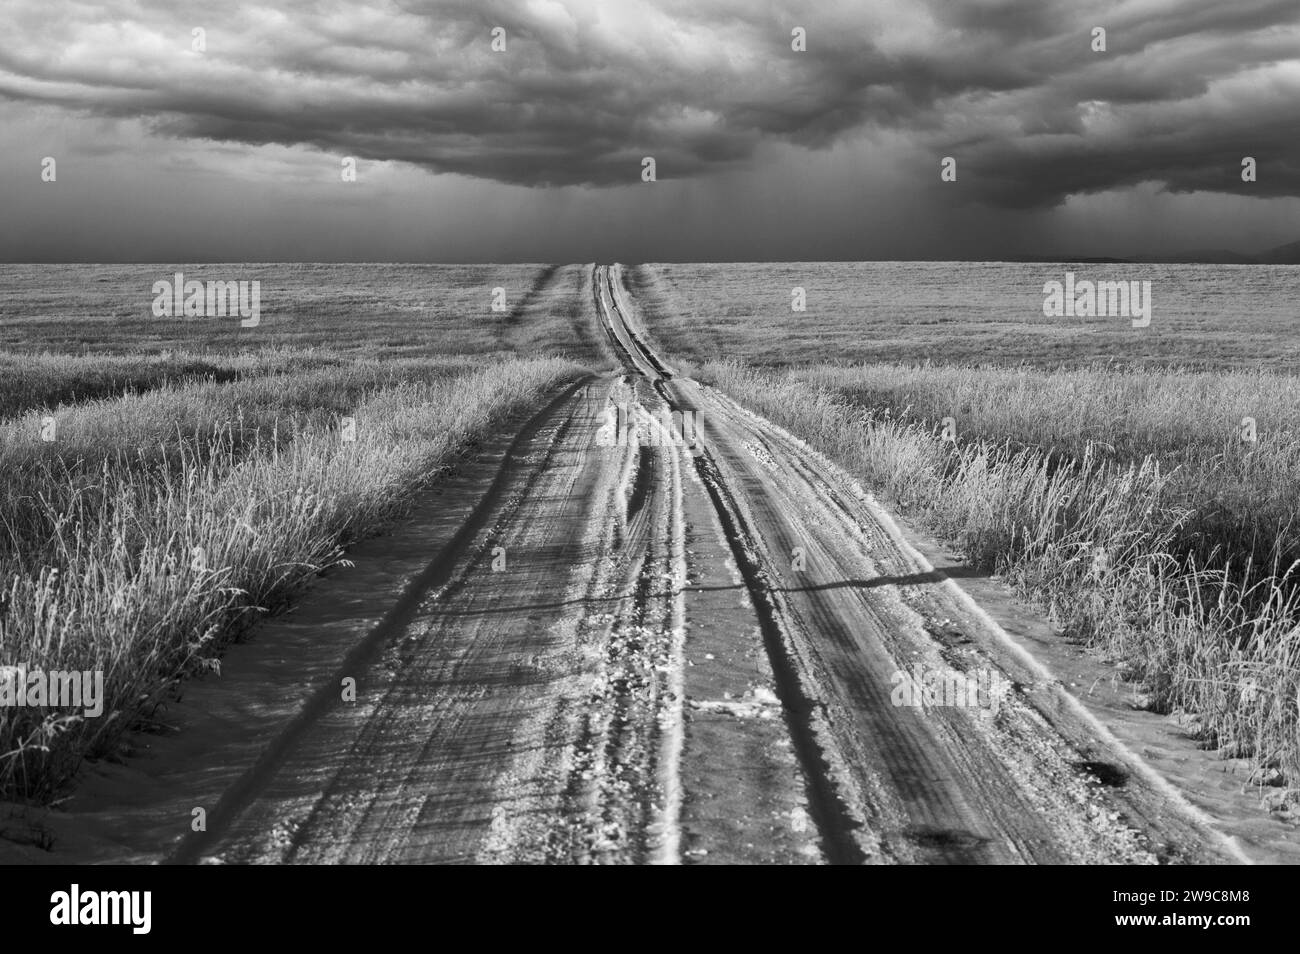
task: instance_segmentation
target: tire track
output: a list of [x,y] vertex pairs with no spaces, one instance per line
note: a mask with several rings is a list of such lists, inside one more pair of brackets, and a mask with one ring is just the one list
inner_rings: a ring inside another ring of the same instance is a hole
[[209,811],[207,831],[188,835],[168,860],[250,863],[502,862],[673,863],[680,861],[681,636],[684,565],[680,463],[656,430],[662,427],[638,402],[631,403],[630,435],[601,439],[610,414],[592,413],[630,390],[616,377],[580,381],[536,415],[514,439],[491,486],[451,543],[347,660],[337,675],[356,677],[357,703],[340,704],[337,679],[329,680]]
[[[1145,791],[1105,791],[1078,766],[1112,757],[1106,743],[1042,703],[1044,687],[1026,684],[992,715],[968,707],[897,707],[890,690],[896,674],[915,664],[956,672],[996,669],[1024,682],[1028,669],[998,654],[979,615],[950,591],[942,574],[921,572],[847,478],[801,441],[725,396],[675,373],[649,346],[617,267],[595,266],[590,302],[623,373],[578,381],[544,407],[513,437],[485,493],[477,480],[460,487],[470,517],[317,691],[208,811],[208,831],[186,835],[167,860],[292,863],[460,862],[693,863],[703,860],[857,863],[1127,862],[1152,859],[1156,839],[1181,840],[1181,849],[1160,857],[1197,858],[1196,829],[1173,827]],[[665,411],[708,423],[690,447]],[[341,703],[337,686],[342,676],[356,677],[357,703]]]
[[547,416],[587,384],[581,380],[568,387],[526,423],[509,446],[505,458],[485,496],[459,530],[366,636],[345,658],[334,678],[323,682],[284,729],[264,747],[256,761],[237,780],[225,789],[217,803],[207,811],[207,829],[186,835],[165,859],[165,863],[184,864],[197,862],[205,851],[217,842],[235,818],[264,790],[290,751],[300,742],[304,734],[337,704],[339,680],[370,665],[386,643],[410,624],[428,593],[450,580],[458,555],[468,548],[490,519],[490,503],[503,492],[508,478],[507,464],[543,428]]
[[[770,607],[758,568],[754,562],[752,538],[724,482],[720,479],[710,453],[706,450],[695,458],[695,465],[731,547],[732,556],[746,586],[775,679],[777,694],[784,709],[787,726],[807,784],[810,816],[820,835],[822,852],[831,863],[861,863],[867,857],[851,834],[862,826],[851,817],[833,779],[834,772],[823,753],[824,746],[812,725],[820,703],[809,695],[792,661],[783,631]],[[617,286],[609,266],[597,266],[593,281],[597,306],[606,332],[629,373],[646,376],[657,391],[673,407],[681,404],[672,400],[664,385],[672,374],[628,326],[625,307],[619,307]]]
[[[629,373],[642,375],[674,410],[705,418],[709,438],[695,462],[761,622],[762,636],[809,791],[810,805],[827,860],[948,863],[1067,862],[1113,863],[1156,859],[1154,847],[1168,834],[1153,827],[1134,794],[1101,792],[1079,767],[1086,761],[1074,743],[1078,727],[1058,727],[1059,713],[1044,713],[1014,692],[997,706],[898,706],[890,687],[918,663],[939,672],[1004,672],[990,648],[995,640],[946,637],[953,630],[977,631],[985,624],[947,590],[943,576],[918,574],[835,467],[785,432],[726,397],[673,374],[633,326],[616,267],[597,267],[593,280],[607,334]],[[1182,838],[1205,839],[1190,826],[1178,832]],[[1196,855],[1197,847],[1183,844],[1184,858]]]

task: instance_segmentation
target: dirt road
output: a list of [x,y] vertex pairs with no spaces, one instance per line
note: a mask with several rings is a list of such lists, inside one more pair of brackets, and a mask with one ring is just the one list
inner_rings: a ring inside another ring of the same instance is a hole
[[542,410],[517,434],[458,534],[434,561],[370,654],[351,657],[357,701],[320,696],[214,801],[205,831],[189,833],[168,851],[172,862],[686,862],[931,863],[1215,861],[1227,858],[1222,846],[1141,774],[947,577],[924,564],[873,500],[800,441],[713,391],[677,374],[651,348],[616,266],[594,268],[591,301],[623,371],[582,382]]

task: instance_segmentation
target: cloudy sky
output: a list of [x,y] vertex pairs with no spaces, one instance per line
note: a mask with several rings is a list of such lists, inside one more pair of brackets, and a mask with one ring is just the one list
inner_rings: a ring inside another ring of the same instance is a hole
[[[1166,254],[1197,248],[1261,249],[1300,239],[1300,2],[1296,0],[604,0],[214,3],[210,0],[3,0],[0,26],[0,261],[625,261],[996,257],[1020,254]],[[957,181],[941,181],[942,158],[956,159]],[[642,158],[655,158],[657,182],[642,182]],[[1257,182],[1241,181],[1245,156],[1257,161]],[[355,158],[356,182],[342,179],[344,157]],[[55,182],[41,179],[45,158],[55,159]],[[791,49],[796,27],[806,33],[806,51]],[[1096,26],[1106,29],[1104,53],[1093,50]],[[492,48],[496,28],[504,30],[504,53]]]

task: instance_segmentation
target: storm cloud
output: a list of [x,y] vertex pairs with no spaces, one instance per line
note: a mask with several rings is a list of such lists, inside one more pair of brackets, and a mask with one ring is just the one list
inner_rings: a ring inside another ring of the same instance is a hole
[[[1075,196],[1151,183],[1170,191],[1262,196],[1300,196],[1300,5],[1293,0],[1130,0],[1121,3],[1054,0],[924,0],[771,3],[736,0],[441,2],[243,4],[219,13],[207,3],[108,0],[92,9],[69,0],[8,0],[0,17],[7,39],[0,53],[0,97],[113,120],[138,120],[159,140],[298,147],[525,187],[626,185],[639,179],[642,156],[655,156],[660,179],[688,179],[750,168],[769,143],[824,152],[848,136],[888,137],[934,181],[943,155],[958,159],[959,200],[1009,209],[1049,208]],[[1245,184],[1239,175],[1243,156],[1258,160],[1258,182]],[[807,52],[791,49],[791,30],[806,30]],[[1092,50],[1092,28],[1105,27],[1107,50]],[[492,29],[505,29],[506,52],[492,51]],[[193,50],[194,29],[202,29],[205,49]]]

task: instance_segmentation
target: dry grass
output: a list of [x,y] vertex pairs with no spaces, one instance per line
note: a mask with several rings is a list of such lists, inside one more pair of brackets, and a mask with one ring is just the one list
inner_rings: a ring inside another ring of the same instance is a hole
[[37,354],[0,354],[0,419],[32,408],[48,408],[122,394],[137,393],[163,386],[201,380],[232,381],[248,376],[308,366],[328,359],[290,351],[269,351],[255,354],[234,355],[163,352],[151,355],[63,354],[46,352]]
[[[510,265],[459,266],[246,264],[225,266],[6,266],[0,313],[0,395],[0,662],[47,670],[104,671],[108,698],[105,716],[87,720],[40,708],[0,709],[0,792],[45,800],[67,782],[82,757],[110,751],[119,735],[251,621],[284,605],[354,539],[377,531],[494,425],[585,365],[608,363],[591,309],[588,266]],[[161,319],[151,315],[152,283],[183,269],[186,278],[261,281],[261,323],[249,329],[233,318]],[[357,418],[357,442],[342,444],[338,427],[343,416]],[[506,290],[506,310],[492,310],[493,288]],[[47,417],[56,421],[56,440],[41,440]]]
[[[586,363],[599,363],[599,330],[588,307],[590,267],[579,265],[357,265],[248,263],[201,265],[74,265],[0,266],[0,350],[19,353],[114,354],[133,356],[178,350],[204,356],[322,348],[356,357],[408,358],[441,355],[477,356],[484,359],[513,355],[567,357]],[[261,283],[260,325],[246,329],[234,318],[154,318],[152,283],[170,279],[177,270],[188,280],[255,280]],[[492,290],[498,286],[506,291],[505,312],[492,311]]]
[[[1055,375],[1023,371],[881,367],[796,370],[777,375],[730,363],[710,363],[701,375],[750,407],[798,434],[963,548],[972,563],[1001,572],[1019,591],[1045,606],[1070,634],[1099,647],[1144,685],[1155,708],[1191,712],[1204,733],[1228,754],[1252,757],[1264,778],[1300,780],[1300,600],[1287,557],[1298,549],[1293,517],[1300,495],[1300,437],[1289,431],[1281,409],[1295,404],[1296,379],[1249,373],[1125,375],[1097,371]],[[1231,424],[1253,410],[1260,420],[1260,444],[1243,446]],[[954,416],[963,440],[943,441],[935,420]]]
[[[1142,367],[1255,368],[1300,372],[1300,339],[1296,334],[1295,302],[1300,296],[1300,268],[1281,266],[1099,265],[921,262],[794,263],[640,265],[625,271],[648,331],[670,354],[699,363],[724,358],[773,367],[829,362],[913,364],[925,360],[954,365],[1034,366],[1047,370],[1109,363]],[[1092,280],[1151,280],[1154,305],[1150,326],[1137,329],[1121,317],[1047,318],[1043,315],[1043,284],[1061,280],[1067,267]],[[806,312],[792,312],[791,289],[797,286],[807,291]]]
[[[30,415],[0,426],[0,469],[6,480],[0,560],[5,606],[0,658],[41,670],[103,671],[107,698],[104,716],[93,720],[41,708],[0,709],[0,790],[27,798],[47,798],[69,779],[82,757],[107,752],[120,734],[258,614],[281,607],[319,572],[337,561],[347,543],[378,528],[401,512],[415,492],[456,464],[458,455],[504,417],[537,401],[542,392],[580,370],[562,359],[509,360],[471,371],[461,362],[372,362],[285,375],[258,376],[232,384],[196,383],[61,409],[60,445],[41,443]],[[357,420],[356,443],[341,442],[338,417],[345,413]]]
[[[1171,543],[1179,557],[1193,556],[1202,566],[1231,560],[1245,573],[1246,563],[1266,573],[1300,560],[1300,434],[1289,410],[1300,406],[1300,377],[1257,371],[1192,372],[1184,370],[1151,370],[1138,373],[1104,369],[1048,371],[1022,369],[876,365],[851,368],[809,368],[790,372],[793,378],[829,392],[870,413],[937,428],[944,417],[953,418],[961,442],[991,443],[1048,455],[1055,460],[1078,460],[1086,454],[1122,465],[1152,457],[1170,477],[1169,498],[1190,512]],[[1257,441],[1243,441],[1240,427],[1247,416],[1256,422]]]

